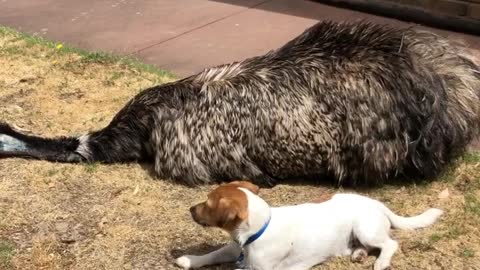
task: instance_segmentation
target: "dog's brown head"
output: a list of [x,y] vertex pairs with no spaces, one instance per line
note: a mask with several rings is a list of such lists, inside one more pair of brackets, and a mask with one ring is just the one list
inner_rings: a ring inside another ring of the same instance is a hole
[[208,194],[208,197],[207,201],[200,203],[190,208],[190,210],[193,220],[197,223],[203,226],[219,227],[227,231],[233,231],[240,223],[248,218],[248,204],[247,195],[241,190],[238,188],[244,188],[258,195],[259,187],[249,182],[243,181],[234,181],[220,186]]

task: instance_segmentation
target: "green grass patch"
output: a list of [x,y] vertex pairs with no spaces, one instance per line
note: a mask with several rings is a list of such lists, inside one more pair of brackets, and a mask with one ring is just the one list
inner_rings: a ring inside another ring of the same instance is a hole
[[469,258],[473,258],[475,256],[475,252],[471,249],[469,248],[465,248],[461,251],[460,255],[463,257]]
[[434,234],[430,235],[429,239],[431,243],[435,243],[442,239],[442,235],[441,235],[437,233],[432,233]]
[[98,167],[98,163],[85,163],[84,167],[86,172],[91,173],[93,173],[97,171]]
[[9,242],[4,240],[0,240],[0,269],[7,269],[11,267],[11,258],[13,257],[15,250],[15,248],[13,244]]
[[449,238],[450,239],[456,239],[459,237],[468,233],[466,229],[457,225],[452,225],[450,229],[445,233],[445,237]]
[[[27,47],[31,47],[38,45],[45,47],[53,51],[50,53],[65,54],[70,54],[74,53],[82,57],[81,61],[85,63],[116,64],[125,65],[132,69],[142,72],[150,73],[162,77],[169,76],[167,77],[176,78],[176,76],[169,72],[158,68],[152,65],[143,63],[137,58],[126,56],[118,56],[111,53],[96,51],[92,52],[62,43],[51,41],[39,36],[22,33],[8,27],[0,26],[0,35],[13,35],[17,37],[17,40],[22,40],[26,43]],[[7,47],[2,49],[5,53],[14,54],[18,54],[24,52],[21,49],[13,47]]]
[[[456,170],[457,169],[459,165],[463,164],[470,165],[474,165],[478,163],[480,163],[480,152],[466,152],[462,155],[456,160],[447,166],[442,173],[438,176],[438,180],[445,182],[452,182],[455,180]],[[479,179],[477,184],[480,185],[480,179]]]
[[463,161],[468,164],[471,164],[480,163],[480,153],[478,152],[468,152],[463,155]]
[[452,162],[452,164],[449,164],[444,170],[438,177],[439,180],[445,182],[450,183],[454,181],[455,179],[455,169],[456,169],[458,165],[457,162]]
[[118,80],[119,79],[124,76],[124,73],[120,72],[114,72],[110,78],[109,79],[109,80],[114,81]]
[[465,208],[466,212],[467,212],[480,216],[480,199],[473,193],[469,193],[465,195]]

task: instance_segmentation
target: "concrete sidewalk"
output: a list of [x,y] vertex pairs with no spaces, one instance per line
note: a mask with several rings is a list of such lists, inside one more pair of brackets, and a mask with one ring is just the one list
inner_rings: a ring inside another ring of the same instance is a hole
[[[28,33],[33,33],[90,50],[101,50],[123,55],[132,55],[182,76],[190,75],[206,67],[225,63],[264,53],[281,45],[296,36],[319,20],[328,19],[339,21],[344,20],[367,19],[371,21],[396,25],[405,25],[406,23],[396,20],[333,7],[310,1],[293,0],[81,0],[0,0],[0,23]],[[435,30],[447,35],[465,39],[474,47],[480,50],[480,38],[451,32]]]

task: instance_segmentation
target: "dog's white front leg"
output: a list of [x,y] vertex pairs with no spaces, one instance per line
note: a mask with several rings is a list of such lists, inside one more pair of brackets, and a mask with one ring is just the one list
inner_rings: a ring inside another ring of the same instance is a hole
[[241,250],[238,244],[234,242],[229,243],[231,244],[226,245],[221,248],[207,254],[201,256],[189,255],[185,255],[180,257],[175,260],[175,264],[185,269],[195,268],[199,268],[199,267],[217,264],[231,262],[235,262],[238,258],[241,252]]

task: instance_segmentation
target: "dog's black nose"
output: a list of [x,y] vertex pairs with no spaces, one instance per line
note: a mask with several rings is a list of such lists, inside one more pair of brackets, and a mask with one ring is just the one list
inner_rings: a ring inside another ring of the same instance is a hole
[[194,214],[195,207],[193,205],[192,208],[191,206],[189,210],[192,215]]

